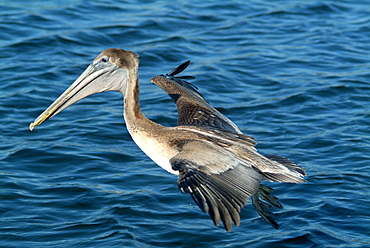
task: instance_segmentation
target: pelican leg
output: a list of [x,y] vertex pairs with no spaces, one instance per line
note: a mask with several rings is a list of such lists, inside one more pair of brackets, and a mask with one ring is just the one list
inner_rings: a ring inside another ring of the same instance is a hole
[[272,205],[281,209],[284,207],[278,202],[278,198],[274,196],[270,195],[270,194],[273,190],[272,188],[265,186],[261,185],[256,193],[252,195],[252,203],[259,215],[267,222],[274,227],[274,228],[279,229],[279,224],[275,221],[273,212],[267,211],[272,208]]

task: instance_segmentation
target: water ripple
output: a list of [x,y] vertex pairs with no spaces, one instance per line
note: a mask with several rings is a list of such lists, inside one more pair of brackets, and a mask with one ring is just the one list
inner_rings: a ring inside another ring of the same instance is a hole
[[[45,1],[0,2],[0,56],[1,60],[0,109],[1,130],[0,143],[0,190],[1,208],[0,247],[67,247],[357,247],[369,246],[369,155],[370,58],[368,54],[370,14],[367,1],[255,1],[208,2],[186,1],[181,2],[155,1]],[[285,208],[274,212],[282,228],[276,231],[262,221],[249,203],[241,213],[242,223],[230,233],[214,227],[212,221],[195,206],[190,197],[177,191],[176,178],[161,170],[135,146],[127,132],[122,115],[122,97],[115,92],[94,95],[67,109],[31,133],[27,125],[52,102],[84,69],[97,54],[109,47],[116,47],[135,51],[140,55],[141,103],[144,113],[153,120],[168,126],[176,125],[177,115],[175,105],[159,88],[149,82],[152,76],[167,72],[189,58],[192,62],[187,73],[196,77],[194,83],[211,104],[238,124],[242,131],[256,138],[260,152],[284,155],[301,164],[308,173],[306,184],[298,185],[266,183],[273,187]]]

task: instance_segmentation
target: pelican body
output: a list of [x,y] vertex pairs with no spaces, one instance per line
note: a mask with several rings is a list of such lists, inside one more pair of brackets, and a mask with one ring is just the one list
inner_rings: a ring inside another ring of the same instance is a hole
[[272,189],[261,185],[262,180],[277,182],[302,183],[305,172],[293,162],[283,157],[275,155],[263,156],[254,147],[256,143],[252,137],[243,134],[235,124],[212,107],[193,86],[175,75],[179,73],[187,67],[188,62],[180,66],[169,74],[153,77],[151,81],[168,93],[175,102],[178,110],[178,125],[174,127],[165,127],[146,118],[140,109],[139,101],[138,56],[133,52],[120,49],[110,48],[98,55],[76,81],[39,116],[29,125],[31,129],[57,114],[70,105],[92,94],[107,91],[120,91],[124,97],[124,117],[129,133],[134,141],[146,155],[161,167],[170,173],[178,175],[178,186],[182,193],[189,193],[202,211],[209,214],[216,226],[222,221],[227,232],[232,229],[232,221],[237,227],[240,223],[240,211],[251,195],[253,204],[257,211],[264,219],[275,227],[279,227],[268,211],[269,204],[282,208],[276,198],[270,195]]

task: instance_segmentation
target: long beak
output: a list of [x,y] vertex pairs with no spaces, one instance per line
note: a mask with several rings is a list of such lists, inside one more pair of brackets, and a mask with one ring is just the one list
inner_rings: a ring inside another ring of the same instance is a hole
[[31,131],[37,126],[56,115],[69,106],[86,97],[93,94],[105,91],[111,90],[124,92],[122,89],[126,87],[127,81],[127,72],[125,69],[119,68],[113,65],[105,68],[100,69],[91,64],[87,68],[69,88],[64,92],[42,113],[34,120],[34,122],[30,123],[29,128]]

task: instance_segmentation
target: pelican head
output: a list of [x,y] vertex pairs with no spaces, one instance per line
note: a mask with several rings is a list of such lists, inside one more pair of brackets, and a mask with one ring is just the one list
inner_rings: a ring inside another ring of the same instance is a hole
[[136,65],[129,64],[138,61],[136,53],[119,49],[111,48],[104,51],[96,57],[93,61],[79,77],[74,82],[69,88],[65,91],[42,113],[31,123],[29,127],[31,131],[37,126],[56,115],[67,107],[88,96],[94,94],[107,91],[118,91],[125,95],[128,77],[128,70]]

